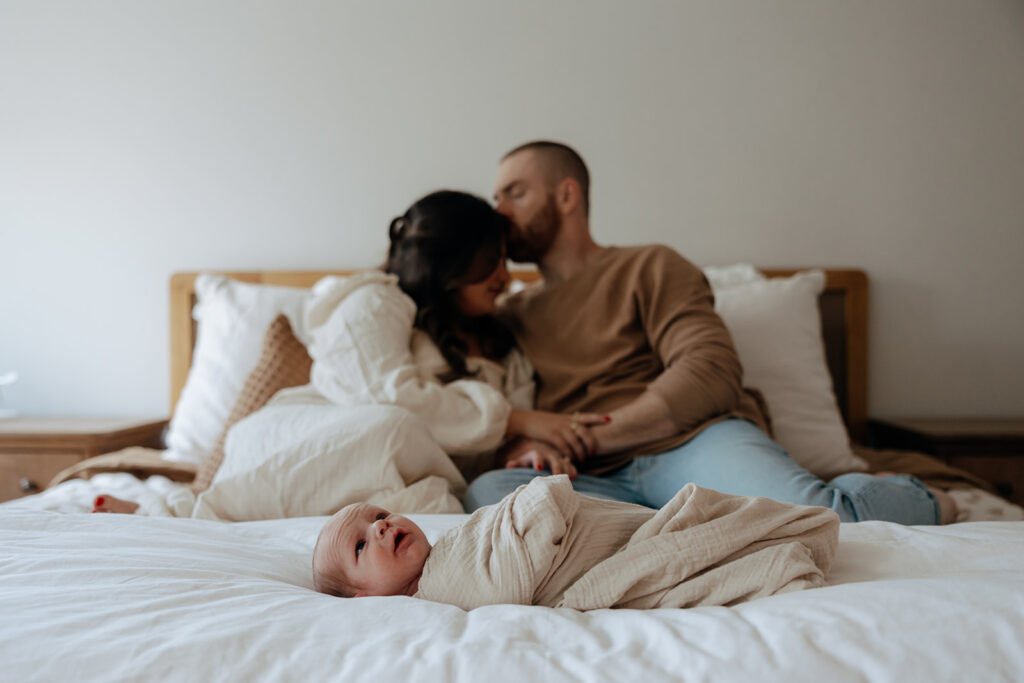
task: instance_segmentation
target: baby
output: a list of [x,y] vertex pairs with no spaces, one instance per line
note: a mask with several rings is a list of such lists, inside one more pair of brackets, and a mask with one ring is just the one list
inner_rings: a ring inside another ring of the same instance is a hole
[[365,503],[357,503],[345,507],[331,517],[321,530],[313,554],[314,587],[321,592],[342,597],[353,597],[414,594],[431,547],[424,533],[417,525],[406,518]]
[[313,553],[314,585],[318,591],[342,597],[406,595],[471,609],[488,604],[528,604],[579,609],[674,607],[729,605],[763,596],[822,585],[838,543],[838,516],[830,509],[780,503],[769,499],[728,495],[689,484],[660,510],[576,494],[566,475],[535,478],[498,503],[475,511],[464,524],[447,531],[432,548],[422,530],[407,518],[365,503],[349,505],[334,515],[322,528]]

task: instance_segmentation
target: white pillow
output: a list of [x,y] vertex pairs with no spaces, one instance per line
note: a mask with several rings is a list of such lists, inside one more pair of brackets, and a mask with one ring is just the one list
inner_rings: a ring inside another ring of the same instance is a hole
[[867,464],[851,451],[849,436],[839,411],[825,357],[818,300],[826,278],[820,269],[798,273],[788,278],[763,278],[744,282],[728,277],[715,291],[716,309],[730,331],[744,370],[744,385],[760,390],[770,409],[775,439],[797,463],[825,480],[844,472],[866,470]]
[[395,512],[462,513],[462,507],[456,495],[463,491],[466,483],[453,463],[434,441],[424,423],[404,409],[392,406],[372,405],[344,408],[332,405],[291,404],[286,396],[238,422],[228,434],[225,458],[210,487],[198,497],[192,517],[237,521],[328,515],[350,503],[365,501]]
[[726,288],[758,281],[763,281],[767,279],[760,271],[751,264],[733,264],[725,266],[707,266],[703,268],[703,272],[707,278],[712,289],[716,292]]
[[255,366],[262,352],[263,337],[272,320],[281,312],[286,315],[297,338],[308,344],[302,313],[309,289],[244,283],[220,275],[202,274],[197,277],[195,285],[197,302],[192,315],[198,324],[196,345],[187,379],[174,411],[167,437],[168,448],[163,457],[169,460],[201,464],[214,448],[246,379]]

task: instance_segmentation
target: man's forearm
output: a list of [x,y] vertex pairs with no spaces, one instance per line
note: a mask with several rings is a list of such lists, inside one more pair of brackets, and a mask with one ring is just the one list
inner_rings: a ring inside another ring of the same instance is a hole
[[597,441],[599,454],[616,452],[677,434],[680,430],[672,418],[669,408],[662,396],[655,391],[647,390],[631,403],[610,412],[611,422],[590,427]]

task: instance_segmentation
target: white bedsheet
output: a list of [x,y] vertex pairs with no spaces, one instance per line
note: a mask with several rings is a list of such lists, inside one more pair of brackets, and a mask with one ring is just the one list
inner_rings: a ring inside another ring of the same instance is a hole
[[[1024,680],[1024,522],[988,522],[939,527],[906,527],[880,522],[841,525],[841,544],[827,587],[771,597],[731,608],[588,612],[502,605],[472,611],[401,597],[343,600],[312,592],[308,558],[323,517],[233,524],[199,520],[119,515],[67,515],[7,505],[0,509],[0,677],[6,680],[292,680],[296,681],[517,680],[784,680],[789,681]],[[465,516],[414,516],[432,539]]]

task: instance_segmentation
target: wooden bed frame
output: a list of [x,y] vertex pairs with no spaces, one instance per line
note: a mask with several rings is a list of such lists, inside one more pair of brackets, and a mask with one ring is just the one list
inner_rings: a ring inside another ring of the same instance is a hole
[[[851,436],[855,442],[864,442],[867,428],[867,346],[868,280],[865,272],[855,269],[826,269],[826,286],[820,300],[826,356],[839,406]],[[170,282],[171,404],[172,413],[186,380],[196,339],[196,326],[191,314],[196,301],[195,282],[198,272],[174,273]],[[222,272],[226,276],[245,282],[307,288],[326,275],[345,275],[354,271],[252,271],[248,272]],[[768,277],[787,277],[800,269],[762,269]],[[513,271],[513,278],[528,282],[538,279],[537,271]]]

